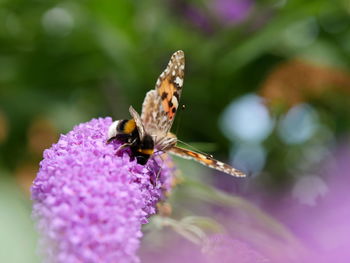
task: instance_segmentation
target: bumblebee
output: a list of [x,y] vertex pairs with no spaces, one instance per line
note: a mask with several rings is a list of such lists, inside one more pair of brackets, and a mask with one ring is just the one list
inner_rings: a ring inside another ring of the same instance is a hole
[[113,122],[108,131],[108,142],[112,141],[113,139],[117,139],[124,144],[118,149],[126,148],[124,147],[130,147],[131,151],[133,155],[136,159],[138,164],[145,165],[150,157],[154,152],[154,141],[151,135],[145,134],[141,140],[134,118],[129,120],[120,120]]

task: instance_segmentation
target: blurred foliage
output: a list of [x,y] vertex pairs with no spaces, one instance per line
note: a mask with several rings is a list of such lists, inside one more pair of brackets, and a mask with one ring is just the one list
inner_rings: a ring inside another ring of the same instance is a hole
[[[102,1],[80,1],[2,0],[0,6],[0,163],[1,178],[16,176],[16,182],[26,194],[37,170],[43,151],[56,141],[60,134],[69,131],[75,125],[93,118],[108,115],[117,118],[128,118],[128,106],[132,105],[139,111],[145,93],[154,87],[156,79],[165,66],[171,54],[178,49],[184,50],[186,55],[186,77],[181,102],[186,105],[185,110],[178,113],[173,129],[181,140],[188,142],[216,143],[214,148],[218,157],[227,156],[227,151],[242,143],[238,140],[230,143],[220,130],[219,119],[226,106],[237,98],[248,93],[260,94],[270,107],[273,118],[277,124],[272,133],[262,144],[267,154],[261,177],[251,180],[254,186],[262,181],[278,187],[291,181],[295,176],[310,171],[331,154],[332,147],[350,132],[349,96],[350,90],[350,6],[347,0],[326,1],[278,0],[250,1],[246,7],[232,5],[232,14],[240,14],[230,18],[229,10],[223,14],[220,1],[210,0],[176,1],[145,0],[141,1],[116,0]],[[282,140],[278,133],[278,124],[290,107],[300,103],[310,105],[316,114],[320,129],[306,142],[291,145]],[[224,177],[212,180],[220,186],[220,181],[229,182],[223,189],[231,191],[238,182]],[[197,174],[204,170],[193,169]]]
[[[224,17],[217,13],[209,0],[188,2],[174,1],[144,1],[140,2],[126,1],[22,1],[3,1],[0,11],[2,18],[1,28],[0,83],[1,88],[0,101],[1,109],[7,117],[10,135],[1,148],[1,164],[13,170],[21,160],[28,158],[28,129],[37,118],[46,118],[55,128],[57,133],[66,132],[74,125],[93,117],[112,115],[116,118],[126,118],[129,103],[139,109],[145,92],[153,87],[156,79],[173,50],[182,49],[186,52],[187,65],[185,85],[182,102],[187,105],[186,110],[177,117],[178,124],[174,125],[179,137],[187,141],[218,142],[220,151],[225,149],[225,141],[216,125],[220,112],[232,99],[244,93],[258,90],[262,82],[277,63],[296,57],[309,59],[345,69],[349,67],[349,26],[348,5],[346,1],[311,1],[262,1],[254,5],[243,22],[235,24],[227,24]],[[187,11],[190,7],[198,12],[208,27],[199,26],[197,17]],[[193,125],[193,118],[199,124]]]

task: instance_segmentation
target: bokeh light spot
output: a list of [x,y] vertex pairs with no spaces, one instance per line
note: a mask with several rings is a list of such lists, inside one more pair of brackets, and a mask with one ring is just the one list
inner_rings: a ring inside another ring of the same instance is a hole
[[221,123],[221,127],[226,136],[233,141],[237,139],[249,142],[260,142],[267,138],[273,128],[274,122],[270,116],[268,110],[264,104],[262,98],[261,98],[254,94],[251,94],[244,96],[235,101],[231,103],[225,111],[223,115]]
[[255,175],[261,172],[265,164],[266,158],[266,149],[259,144],[242,144],[237,147],[231,149],[231,153],[232,157],[231,160],[233,165],[239,169],[243,170],[246,174],[251,175]]
[[303,143],[312,137],[316,130],[318,126],[318,117],[316,112],[309,105],[305,104],[301,104],[292,108],[288,112],[284,117],[279,124],[278,129],[278,134],[283,141],[288,144],[296,144]]
[[312,206],[316,205],[316,199],[320,196],[324,196],[328,191],[328,187],[324,181],[319,177],[310,175],[311,176],[305,176],[299,179],[296,183],[294,187],[293,186],[292,196],[296,199],[302,204]]
[[60,7],[56,7],[46,11],[43,15],[42,20],[42,24],[45,30],[49,35],[64,36],[68,35],[72,30],[74,26],[74,19],[70,13],[65,9]]

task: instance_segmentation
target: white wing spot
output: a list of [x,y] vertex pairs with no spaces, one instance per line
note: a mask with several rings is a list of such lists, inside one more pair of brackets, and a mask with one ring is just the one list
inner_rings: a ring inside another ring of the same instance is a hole
[[178,101],[176,97],[174,95],[172,98],[172,102],[176,109],[177,107],[178,109]]
[[221,162],[217,162],[217,165],[221,167],[224,167],[225,165],[225,164]]
[[175,83],[179,85],[181,88],[183,84],[183,79],[181,79],[181,78],[177,76],[175,80]]

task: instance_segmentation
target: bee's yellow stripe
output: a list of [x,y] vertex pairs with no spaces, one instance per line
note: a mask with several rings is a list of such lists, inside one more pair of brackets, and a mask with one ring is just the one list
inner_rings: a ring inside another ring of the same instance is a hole
[[130,120],[125,123],[124,130],[125,134],[129,134],[133,132],[135,130],[136,126],[135,120],[133,119]]
[[144,154],[151,155],[153,154],[154,150],[155,149],[139,149],[138,151]]

